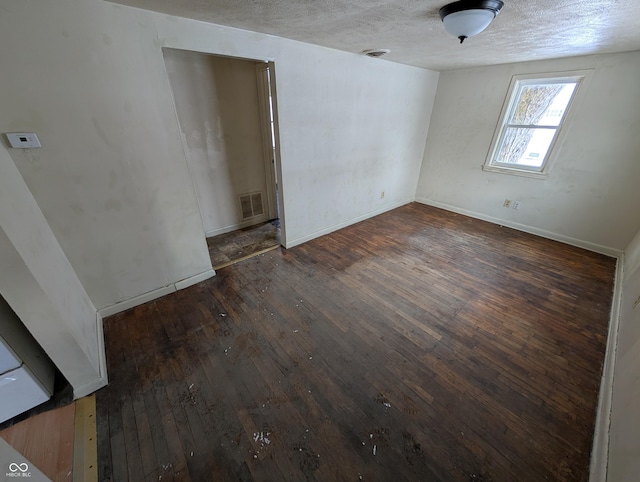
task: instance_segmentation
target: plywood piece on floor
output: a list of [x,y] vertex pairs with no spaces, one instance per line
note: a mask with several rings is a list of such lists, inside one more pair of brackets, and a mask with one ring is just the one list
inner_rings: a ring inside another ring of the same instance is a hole
[[72,480],[75,404],[65,406],[36,415],[14,425],[0,432],[0,437],[13,447],[51,480],[55,482],[66,482]]
[[18,474],[11,476],[7,476],[6,480],[19,479],[20,481],[24,477],[33,482],[51,482],[51,479],[45,475],[29,460],[8,443],[4,439],[0,438],[0,469],[0,473],[13,474]]

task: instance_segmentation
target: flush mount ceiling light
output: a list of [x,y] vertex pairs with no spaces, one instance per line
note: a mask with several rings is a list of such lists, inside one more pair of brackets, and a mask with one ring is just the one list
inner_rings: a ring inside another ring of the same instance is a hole
[[444,24],[445,30],[452,35],[460,39],[461,44],[466,38],[477,35],[487,28],[491,22],[498,14],[504,6],[503,2],[499,0],[460,0],[445,6],[440,9],[439,14]]

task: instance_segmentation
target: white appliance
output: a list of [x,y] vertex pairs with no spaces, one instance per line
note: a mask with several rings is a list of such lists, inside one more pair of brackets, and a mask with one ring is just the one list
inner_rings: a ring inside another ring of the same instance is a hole
[[9,419],[48,400],[53,392],[55,369],[48,357],[4,299],[0,295],[0,423]]

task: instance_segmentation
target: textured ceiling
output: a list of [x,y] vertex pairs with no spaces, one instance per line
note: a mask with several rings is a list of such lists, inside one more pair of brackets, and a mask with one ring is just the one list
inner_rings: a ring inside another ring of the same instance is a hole
[[118,3],[193,19],[265,33],[356,53],[373,48],[388,48],[392,51],[383,59],[436,70],[445,70],[475,66],[591,54],[640,50],[640,0],[504,0],[505,6],[501,13],[484,32],[460,45],[457,40],[445,32],[437,11],[449,1],[427,0],[262,0],[117,0]]

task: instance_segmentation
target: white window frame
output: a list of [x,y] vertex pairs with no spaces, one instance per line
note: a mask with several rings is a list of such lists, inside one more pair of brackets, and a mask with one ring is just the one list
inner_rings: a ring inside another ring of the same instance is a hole
[[[551,167],[559,152],[566,132],[576,110],[582,93],[585,89],[584,85],[590,70],[581,70],[568,72],[513,75],[508,91],[492,141],[483,167],[483,171],[497,172],[541,179],[547,179]],[[520,97],[521,87],[529,85],[538,85],[546,83],[551,84],[561,82],[576,82],[576,87],[558,126],[542,127],[555,129],[555,134],[540,168],[529,166],[500,163],[494,162],[507,127],[514,126],[541,128],[540,126],[527,126],[507,123]]]

